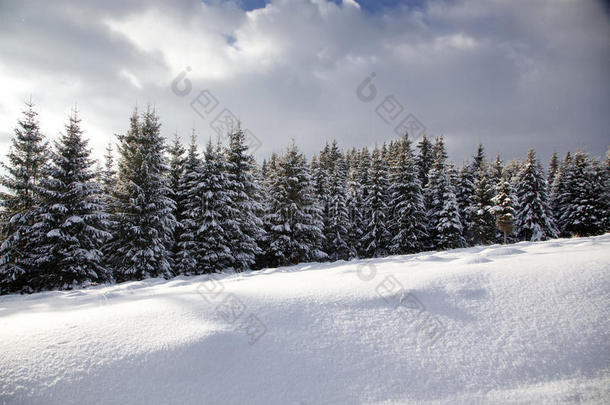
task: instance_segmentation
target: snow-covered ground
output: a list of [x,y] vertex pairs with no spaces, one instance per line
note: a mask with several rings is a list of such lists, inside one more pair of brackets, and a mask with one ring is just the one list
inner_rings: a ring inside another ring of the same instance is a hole
[[215,281],[206,276],[137,282],[72,291],[0,297],[0,403],[21,404],[225,404],[482,403],[610,403],[610,234],[599,237],[463,249],[371,260],[308,265],[221,276]]

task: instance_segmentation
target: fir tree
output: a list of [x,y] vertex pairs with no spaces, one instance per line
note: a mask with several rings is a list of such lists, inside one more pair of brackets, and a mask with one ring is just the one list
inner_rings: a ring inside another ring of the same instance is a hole
[[518,232],[518,236],[521,240],[538,241],[556,237],[557,233],[551,213],[546,192],[546,185],[540,164],[537,162],[534,151],[530,148],[525,163],[518,176],[516,187],[516,194],[518,202],[518,207],[516,215],[516,221]]
[[429,179],[425,192],[428,203],[427,214],[429,226],[430,240],[430,246],[437,249],[446,249],[462,247],[466,244],[462,235],[463,230],[459,213],[459,209],[454,189],[447,171],[446,161],[447,157],[442,137],[437,139],[434,146],[435,158],[434,163],[428,177]]
[[495,189],[499,185],[502,178],[504,174],[504,166],[499,154],[496,157],[490,165],[490,173],[489,173],[491,181]]
[[[175,203],[175,207],[172,212],[175,219],[176,223],[173,233],[173,239],[171,247],[171,257],[172,261],[178,253],[179,248],[178,243],[181,233],[185,230],[182,223],[185,209],[185,200],[186,196],[181,192],[180,187],[185,171],[186,156],[185,155],[186,150],[180,141],[179,134],[175,133],[173,142],[167,150],[169,157],[169,170],[168,175],[169,187],[171,191],[171,197]],[[175,275],[178,274],[174,268]]]
[[361,227],[363,220],[361,212],[363,203],[362,194],[362,185],[358,176],[359,166],[358,152],[354,149],[353,154],[347,162],[350,162],[349,167],[347,186],[347,204],[349,227],[348,234],[349,258],[356,258],[360,249],[360,240],[364,232]]
[[104,156],[105,160],[100,182],[103,199],[107,210],[111,209],[112,205],[112,192],[116,186],[117,180],[117,173],[115,167],[114,160],[112,143],[110,141],[106,148],[106,153]]
[[514,226],[515,213],[514,206],[514,198],[510,183],[507,178],[508,176],[506,172],[505,172],[496,187],[497,192],[493,199],[494,206],[492,211],[496,218],[496,224],[499,230],[503,232],[503,239],[505,245],[508,239],[508,235],[512,233]]
[[0,184],[3,188],[0,192],[0,237],[2,241],[0,248],[0,294],[14,291],[31,291],[28,281],[28,274],[32,268],[27,253],[31,246],[31,226],[34,221],[34,209],[39,197],[37,191],[37,187],[47,174],[46,167],[49,157],[48,144],[40,131],[37,115],[33,105],[30,101],[23,112],[24,116],[18,123],[12,142],[12,146],[7,155],[7,162],[0,164],[5,172],[0,178]]
[[418,169],[419,177],[422,189],[426,187],[428,180],[428,176],[429,172],[432,167],[434,160],[434,155],[432,143],[428,140],[425,134],[424,134],[421,141],[417,145],[419,152],[417,157],[416,162]]
[[583,152],[577,151],[574,155],[569,164],[565,176],[565,186],[561,199],[565,204],[561,212],[560,220],[565,230],[569,235],[576,236],[587,236],[597,234],[602,228],[603,217],[604,213],[598,203],[598,193],[603,190],[602,185],[591,164],[589,157]]
[[476,244],[489,244],[495,242],[496,230],[495,218],[492,212],[493,204],[493,198],[495,194],[495,187],[490,177],[489,172],[483,161],[476,175],[474,186],[474,192],[470,212],[472,220],[472,228],[473,242]]
[[361,243],[365,257],[380,257],[386,255],[388,252],[391,236],[387,228],[386,218],[388,214],[388,194],[389,184],[387,176],[387,168],[382,156],[381,149],[375,148],[372,154],[372,160],[368,175],[369,183],[367,186],[369,192],[364,202],[366,211],[365,219],[366,225]]
[[565,232],[566,224],[563,222],[562,217],[569,201],[565,200],[568,198],[567,189],[567,174],[572,159],[571,155],[568,151],[558,168],[554,176],[551,186],[551,192],[549,197],[551,210],[556,227],[560,236],[570,236]]
[[141,121],[136,110],[131,117],[129,131],[124,135],[119,135],[119,148],[118,177],[117,186],[113,194],[115,218],[117,223],[113,238],[107,247],[117,281],[137,280],[149,277],[171,277],[169,250],[171,246],[176,222],[172,213],[175,208],[175,203],[171,198],[171,190],[166,176],[168,168],[164,155],[165,145],[160,133],[160,125],[156,113],[148,108]]
[[349,215],[347,204],[347,165],[343,156],[337,145],[336,141],[333,141],[328,153],[326,161],[327,163],[326,171],[329,175],[328,184],[328,193],[326,201],[327,207],[326,212],[328,216],[325,221],[324,234],[325,246],[324,250],[327,254],[329,259],[333,261],[349,258],[350,252],[348,244],[349,237],[348,232]]
[[560,163],[556,152],[553,152],[553,153],[550,160],[549,167],[547,173],[547,192],[549,196],[552,191],[552,186],[559,168]]
[[483,146],[480,142],[477,147],[477,149],[476,153],[473,157],[472,167],[473,173],[478,173],[481,168],[486,165],[487,161]]
[[187,275],[198,274],[200,273],[196,257],[199,252],[199,247],[195,239],[195,235],[199,227],[198,219],[202,218],[197,210],[200,206],[199,186],[201,179],[201,161],[197,149],[197,139],[195,133],[193,132],[187,155],[184,159],[183,172],[179,178],[176,193],[177,197],[182,203],[182,208],[180,216],[180,232],[175,232],[174,273]]
[[463,235],[466,245],[472,245],[474,238],[472,230],[472,220],[471,211],[474,204],[475,187],[474,177],[470,165],[465,163],[458,169],[457,178],[457,182],[455,187],[456,197],[458,204],[459,212],[463,229]]
[[307,168],[305,159],[293,143],[279,161],[275,174],[272,178],[269,190],[271,197],[269,213],[265,217],[265,222],[269,226],[266,234],[269,262],[271,266],[278,266],[302,262],[322,260],[327,255],[321,251],[322,237],[322,228],[321,213],[314,197],[313,183]]
[[[197,170],[190,192],[189,202],[187,208],[187,216],[193,225],[189,228],[194,240],[193,255],[197,268],[195,274],[219,272],[233,266],[235,262],[231,236],[239,231],[239,224],[231,214],[231,210],[235,209],[235,202],[231,199],[228,175],[228,164],[219,144],[214,148],[210,139],[207,145],[201,170]],[[253,252],[250,260],[255,260]],[[192,146],[189,155],[192,156]]]
[[354,175],[355,177],[355,181],[359,186],[356,205],[358,212],[353,215],[354,219],[354,236],[358,241],[356,245],[358,257],[366,257],[366,246],[363,245],[363,238],[366,232],[370,215],[370,210],[366,203],[370,192],[369,188],[370,180],[369,174],[371,169],[371,155],[367,147],[365,147],[359,152],[357,170]]
[[603,164],[600,168],[600,172],[602,188],[601,192],[599,194],[599,205],[603,212],[602,228],[602,232],[606,232],[610,231],[610,149],[608,149],[605,160]]
[[239,126],[229,134],[229,145],[226,150],[227,176],[227,190],[230,198],[229,215],[231,228],[228,236],[235,269],[239,271],[249,268],[254,263],[256,258],[261,252],[258,244],[264,234],[261,221],[259,217],[262,213],[263,208],[260,202],[260,187],[254,180],[254,160],[252,156],[247,154],[248,147],[245,140],[245,133]]
[[32,254],[34,265],[36,269],[32,284],[36,290],[60,288],[64,289],[72,286],[105,281],[111,279],[110,273],[104,266],[101,248],[103,244],[111,236],[105,231],[108,227],[107,215],[103,210],[104,206],[99,186],[94,180],[95,174],[92,169],[93,164],[80,125],[81,121],[75,111],[69,119],[65,133],[55,145],[49,179],[42,181],[40,186],[41,204],[37,213],[38,222],[32,228],[35,241]]
[[390,204],[393,213],[389,228],[393,237],[390,244],[389,251],[393,254],[401,254],[414,253],[423,250],[427,236],[425,225],[425,210],[420,180],[408,137],[405,135],[396,145],[396,154],[390,176]]

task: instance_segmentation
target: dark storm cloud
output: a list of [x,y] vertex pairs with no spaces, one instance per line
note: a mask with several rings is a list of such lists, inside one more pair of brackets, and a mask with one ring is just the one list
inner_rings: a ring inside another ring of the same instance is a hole
[[[0,5],[0,82],[5,92],[0,104],[1,142],[7,142],[24,101],[31,93],[39,106],[44,129],[52,137],[58,133],[69,109],[77,102],[97,155],[113,133],[124,132],[132,107],[153,102],[161,116],[166,137],[177,131],[186,137],[195,125],[202,144],[214,131],[189,106],[200,90],[209,89],[223,106],[234,112],[263,141],[260,156],[282,149],[293,137],[308,154],[320,149],[325,140],[335,138],[344,146],[370,145],[394,138],[393,127],[385,124],[374,111],[385,96],[392,95],[404,106],[404,114],[413,113],[432,135],[446,135],[452,157],[458,162],[470,155],[479,141],[486,145],[490,156],[500,151],[505,160],[524,155],[528,147],[535,147],[545,160],[551,152],[583,147],[597,155],[604,155],[610,137],[607,113],[610,106],[610,86],[606,77],[610,69],[610,26],[607,12],[595,1],[540,1],[534,6],[529,2],[477,1],[459,2],[431,1],[417,8],[403,5],[373,13],[361,10],[355,2],[346,1],[341,5],[320,0],[277,0],[248,12],[233,2],[103,2],[16,2]],[[356,98],[356,86],[373,71],[379,97],[369,105]],[[188,66],[193,91],[181,98],[170,90],[170,81]]]

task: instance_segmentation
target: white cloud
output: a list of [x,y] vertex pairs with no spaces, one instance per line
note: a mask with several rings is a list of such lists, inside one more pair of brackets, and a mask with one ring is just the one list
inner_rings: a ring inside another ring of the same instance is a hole
[[[68,108],[77,101],[99,155],[109,136],[125,129],[133,104],[156,103],[167,136],[177,130],[187,137],[193,124],[203,141],[213,134],[208,121],[198,117],[188,105],[198,90],[210,89],[223,107],[229,108],[263,141],[262,156],[284,147],[292,137],[309,153],[319,149],[325,140],[336,138],[345,146],[371,144],[395,137],[394,131],[375,114],[375,106],[385,95],[394,94],[407,112],[415,114],[432,134],[445,134],[457,161],[471,154],[478,140],[489,145],[490,153],[501,151],[509,158],[523,154],[530,145],[538,148],[541,156],[582,145],[601,155],[609,137],[607,119],[610,91],[606,76],[610,68],[610,24],[600,5],[593,0],[573,1],[540,0],[535,6],[525,1],[429,1],[425,7],[370,14],[350,0],[338,4],[324,0],[275,0],[260,9],[244,12],[233,3],[181,0],[172,6],[162,3],[133,3],[128,10],[86,2],[78,13],[60,11],[71,7],[33,8],[24,2],[17,14],[29,16],[40,14],[42,23],[0,26],[0,53],[4,98],[0,103],[1,133],[8,137],[17,118],[21,103],[32,91],[45,115],[57,117],[47,132],[55,136]],[[374,70],[379,99],[369,105],[359,101],[354,91],[360,82]],[[169,82],[188,66],[193,92],[181,98],[171,92]],[[82,24],[84,16],[90,23]]]
[[118,74],[121,77],[125,79],[133,86],[138,89],[141,89],[142,87],[138,78],[132,73],[125,69],[121,69]]

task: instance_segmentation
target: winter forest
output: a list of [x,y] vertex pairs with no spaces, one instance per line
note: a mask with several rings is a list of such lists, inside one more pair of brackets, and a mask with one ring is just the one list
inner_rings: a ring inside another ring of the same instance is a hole
[[11,148],[2,164],[0,275],[0,293],[41,291],[149,278],[266,268],[306,262],[336,261],[483,245],[602,234],[610,229],[610,154],[601,161],[578,149],[563,156],[552,155],[548,169],[543,168],[534,150],[530,150],[524,160],[505,162],[498,156],[486,156],[483,145],[473,145],[473,159],[458,166],[449,161],[443,138],[410,140],[408,135],[370,149],[342,148],[335,142],[328,142],[309,160],[293,142],[281,153],[257,163],[248,152],[244,131],[236,127],[223,142],[208,141],[203,151],[198,149],[195,133],[185,146],[177,136],[168,145],[161,133],[160,119],[154,109],[135,111],[129,120],[129,130],[109,145],[102,167],[91,158],[78,113],[74,110],[60,138],[52,145],[40,131],[36,108],[29,102],[15,129]]

